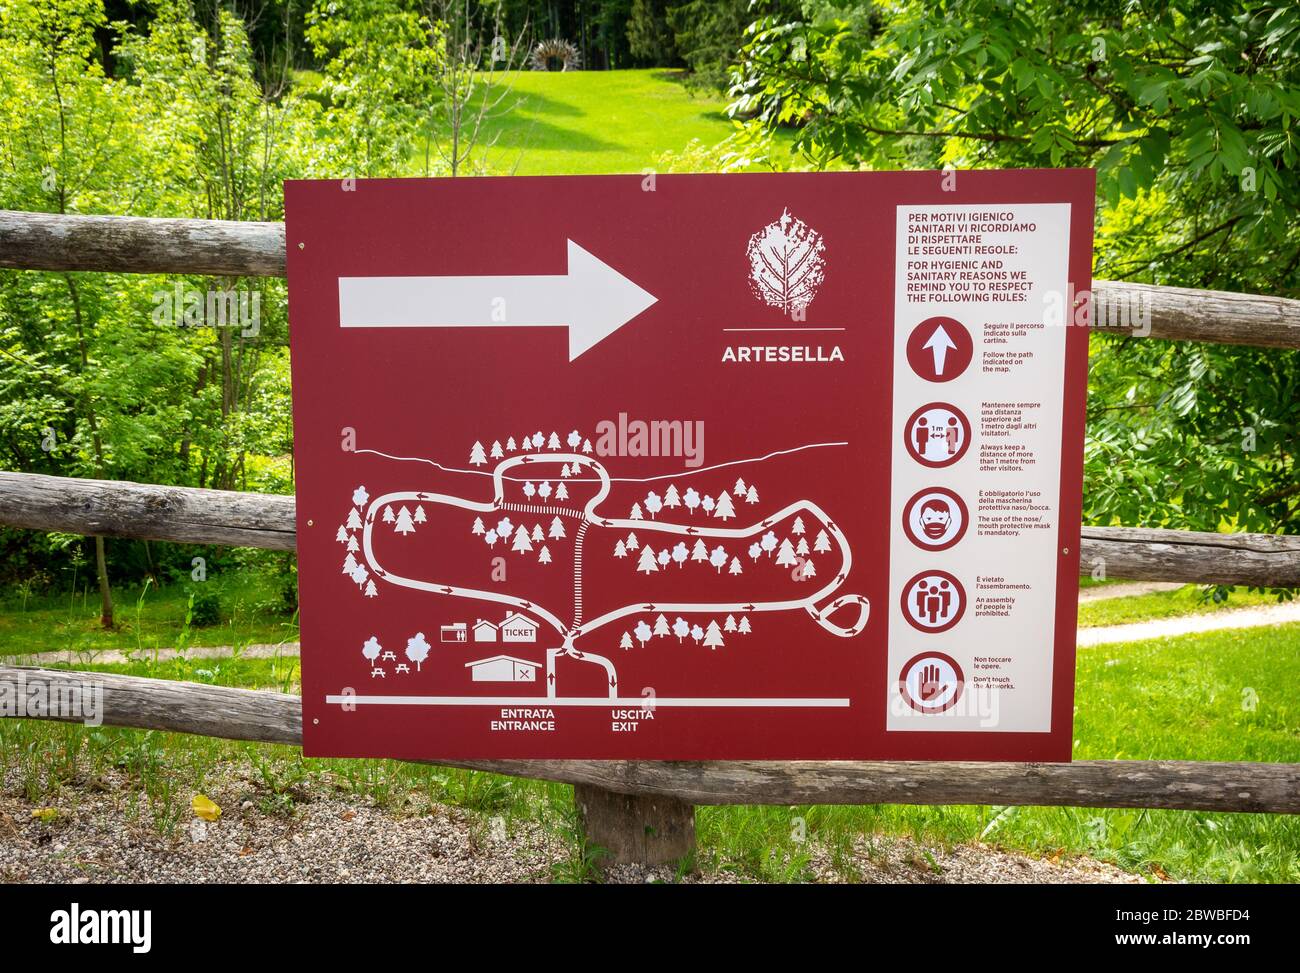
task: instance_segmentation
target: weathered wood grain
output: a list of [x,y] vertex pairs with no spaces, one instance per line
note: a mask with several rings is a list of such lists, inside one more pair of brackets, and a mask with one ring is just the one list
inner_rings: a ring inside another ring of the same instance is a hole
[[1233,534],[1124,527],[1082,527],[1080,575],[1091,575],[1098,565],[1103,566],[1106,577],[1136,580],[1164,580],[1190,583],[1279,587],[1300,586],[1300,536],[1238,533]]
[[128,482],[70,478],[0,471],[0,525],[81,534],[286,550],[295,549],[294,497],[140,484]]
[[[954,762],[762,761],[706,762],[480,760],[436,762],[443,765],[567,783],[617,794],[671,799],[684,805],[774,804],[974,804],[1152,808],[1189,810],[1300,813],[1300,764],[1158,761],[1080,761],[1064,764]],[[229,739],[301,745],[300,698],[282,694],[98,673],[0,666],[0,699],[5,683],[62,687],[98,684],[102,691],[104,724],[190,733]]]
[[[69,478],[0,471],[0,525],[81,534],[289,550],[295,547],[295,509],[293,497]],[[1081,574],[1092,574],[1100,563],[1107,577],[1226,585],[1300,586],[1300,536],[1228,534],[1112,527],[1087,527],[1082,529]]]
[[[100,216],[68,216],[0,210],[0,267],[33,269],[203,274],[237,276],[285,276],[286,270],[284,224]],[[1285,298],[1120,282],[1094,281],[1096,320],[1099,327],[1136,336],[1284,348],[1300,348],[1300,301]]]
[[1300,348],[1300,301],[1278,297],[1123,282],[1095,281],[1095,322],[1100,330],[1145,337],[1143,321],[1149,313],[1150,337],[1263,347]]
[[0,267],[40,270],[97,271],[188,274],[224,276],[283,277],[286,271],[284,223],[267,223],[104,216],[73,216],[0,210]]
[[655,865],[680,862],[695,851],[695,807],[673,795],[633,795],[614,792],[595,786],[575,783],[574,798],[582,830],[589,844],[605,851],[596,867],[608,864],[636,864]]

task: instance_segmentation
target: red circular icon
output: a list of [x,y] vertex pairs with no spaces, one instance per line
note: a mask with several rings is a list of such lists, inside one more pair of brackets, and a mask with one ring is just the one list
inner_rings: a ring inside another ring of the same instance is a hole
[[953,465],[963,457],[969,447],[971,435],[969,421],[961,411],[951,404],[940,402],[933,402],[922,406],[911,415],[903,430],[904,438],[909,454],[918,462],[928,467],[939,468]]
[[939,633],[947,631],[957,624],[964,614],[966,606],[966,595],[964,588],[956,577],[945,571],[934,570],[919,573],[907,582],[900,595],[900,606],[904,617],[916,630],[927,633]]
[[906,354],[910,367],[920,378],[937,383],[948,382],[960,376],[970,365],[973,355],[973,342],[970,334],[964,325],[951,317],[932,317],[922,322],[911,332],[906,345]]
[[907,537],[914,545],[925,550],[940,551],[949,549],[961,540],[968,526],[969,514],[963,500],[953,491],[940,487],[930,487],[917,492],[905,505],[902,516],[902,526]]
[[952,707],[961,696],[964,686],[964,675],[958,663],[950,656],[941,652],[923,652],[910,659],[902,668],[898,678],[900,695],[913,709],[925,714],[941,713]]

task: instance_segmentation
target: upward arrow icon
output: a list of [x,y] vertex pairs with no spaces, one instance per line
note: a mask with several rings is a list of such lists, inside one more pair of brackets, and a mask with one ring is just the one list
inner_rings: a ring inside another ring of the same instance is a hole
[[567,244],[567,272],[561,275],[344,277],[338,279],[340,326],[346,328],[423,327],[568,327],[570,362],[659,300],[571,240]]
[[935,375],[940,377],[943,373],[948,350],[954,350],[958,347],[940,323],[922,347],[932,351]]

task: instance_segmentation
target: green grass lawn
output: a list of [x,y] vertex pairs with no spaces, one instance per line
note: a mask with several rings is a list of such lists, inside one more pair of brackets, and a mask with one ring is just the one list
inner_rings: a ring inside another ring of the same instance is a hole
[[[1193,881],[1300,882],[1300,820],[1293,816],[1169,811],[880,805],[859,807],[701,808],[697,816],[701,863],[758,880],[800,880],[806,876],[810,844],[796,839],[801,818],[809,841],[845,854],[853,841],[878,842],[880,835],[906,835],[941,845],[977,841],[1046,856],[1088,854],[1148,876]],[[1293,692],[1300,683],[1300,623],[1277,627],[1210,633],[1087,649],[1079,652],[1075,758],[1300,761],[1300,705]],[[0,762],[16,771],[30,801],[58,807],[61,791],[93,776],[99,766],[125,767],[155,813],[156,826],[171,829],[184,820],[189,801],[220,761],[245,761],[263,783],[259,797],[292,814],[292,782],[312,775],[399,813],[423,813],[428,801],[456,804],[476,813],[539,820],[572,836],[571,789],[561,785],[382,760],[307,760],[291,749],[150,732],[0,720]],[[175,660],[161,663],[145,658],[129,664],[92,668],[138,675],[292,691],[297,687],[296,659]],[[575,845],[568,876],[584,876],[583,849]]]
[[694,139],[709,148],[732,134],[734,126],[725,113],[726,103],[722,98],[690,91],[667,70],[640,70],[563,73],[523,71],[514,76],[510,90],[485,126],[484,143],[493,143],[486,156],[492,173],[529,175],[639,173],[658,164],[658,157],[664,152],[683,153]]
[[[98,593],[94,587],[72,594],[29,598],[11,591],[0,604],[0,656],[67,650],[88,655],[101,650],[141,651],[182,646],[238,646],[253,643],[277,644],[298,639],[297,617],[286,611],[277,581],[261,571],[241,571],[214,577],[200,584],[171,584],[162,589],[152,586],[114,589],[116,629],[106,630],[100,626]],[[190,593],[215,595],[220,601],[220,623],[201,627],[186,624]]]
[[[0,603],[0,656],[65,649],[89,655],[102,650],[143,651],[181,646],[197,647],[292,642],[298,639],[297,619],[285,611],[279,592],[282,582],[259,571],[246,571],[213,578],[202,585],[173,584],[162,590],[154,587],[114,590],[117,628],[107,632],[99,626],[98,597],[92,588],[76,594],[26,598],[12,591]],[[1111,625],[1278,603],[1275,596],[1236,588],[1226,602],[1203,599],[1199,586],[1189,585],[1180,589],[1082,604],[1079,611],[1079,627]],[[184,627],[190,591],[215,593],[221,601],[222,623],[203,627]]]
[[1218,602],[1206,597],[1199,585],[1187,585],[1182,588],[1139,595],[1081,603],[1079,607],[1078,623],[1080,628],[1125,624],[1193,614],[1205,614],[1246,607],[1278,604],[1277,596],[1244,588],[1234,588],[1227,599]]

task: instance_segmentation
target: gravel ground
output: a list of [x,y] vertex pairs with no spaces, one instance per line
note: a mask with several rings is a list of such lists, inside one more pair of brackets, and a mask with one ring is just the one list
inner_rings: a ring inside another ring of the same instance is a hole
[[[451,807],[424,804],[414,813],[398,815],[318,783],[298,795],[291,812],[269,811],[255,781],[233,772],[212,782],[206,794],[224,810],[218,822],[200,821],[187,806],[168,835],[154,826],[145,799],[130,792],[123,777],[108,776],[65,788],[47,819],[32,814],[44,809],[25,800],[13,774],[0,785],[0,881],[89,883],[220,882],[250,883],[343,882],[368,883],[537,883],[567,874],[570,849],[560,836],[540,823],[490,819]],[[909,838],[873,836],[858,839],[849,851],[836,855],[814,845],[806,877],[819,882],[926,883],[1137,883],[1143,879],[1090,859],[1044,860],[980,845],[921,847]],[[610,866],[605,881],[617,883],[671,882],[736,883],[748,880],[725,870],[679,876],[669,867]]]

